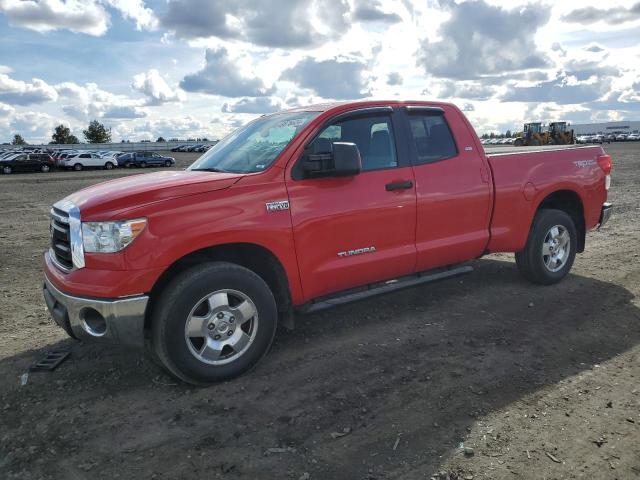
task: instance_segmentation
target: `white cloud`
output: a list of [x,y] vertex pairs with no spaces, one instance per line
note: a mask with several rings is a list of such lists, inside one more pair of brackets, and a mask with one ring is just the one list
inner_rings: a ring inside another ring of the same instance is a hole
[[125,118],[129,119],[136,118],[140,118],[146,116],[146,112],[140,109],[144,101],[132,99],[124,95],[117,95],[102,89],[95,83],[88,83],[83,86],[72,82],[65,82],[55,86],[57,91],[60,96],[67,100],[66,104],[62,107],[63,111],[68,115],[79,120],[89,120],[97,118]]
[[272,113],[283,109],[282,103],[279,99],[268,97],[258,97],[256,98],[244,98],[234,103],[224,103],[222,107],[222,111],[228,113],[250,113],[261,114]]
[[[599,118],[637,118],[640,113],[640,60],[635,33],[637,1],[611,0],[605,5],[595,0],[583,0],[573,22],[565,18],[579,7],[569,1],[541,11],[531,0],[285,0],[259,1],[170,0],[150,2],[146,0],[0,0],[0,15],[6,27],[2,38],[20,47],[2,59],[0,71],[0,140],[6,141],[11,130],[9,120],[30,118],[42,125],[47,120],[36,113],[71,123],[76,130],[85,128],[88,120],[99,119],[125,138],[218,137],[259,114],[290,106],[322,102],[332,98],[450,99],[465,109],[480,134],[487,129],[518,128],[532,116],[581,121]],[[84,39],[70,32],[101,36],[110,27],[110,15],[127,19],[105,37]],[[37,56],[59,51],[65,63],[63,69]],[[110,52],[96,63],[87,57],[88,45]],[[622,12],[617,15],[590,17],[591,7]],[[37,35],[10,27],[14,26],[44,32],[58,30],[56,35]],[[25,124],[25,136],[31,133]]]
[[207,0],[168,0],[166,10],[160,14],[162,25],[178,37],[190,39],[216,37],[227,40],[240,40],[262,46],[284,48],[307,48],[322,44],[329,40],[337,38],[349,28],[347,17],[349,6],[346,0],[272,0],[268,2],[252,0],[215,1]]
[[273,88],[267,89],[262,79],[257,76],[248,76],[239,71],[238,65],[225,48],[207,49],[205,56],[205,64],[203,68],[195,73],[186,75],[179,86],[186,91],[233,97],[249,96],[254,97],[264,96],[273,93]]
[[185,100],[185,94],[180,88],[173,89],[169,86],[161,75],[159,71],[155,69],[151,70],[135,75],[131,86],[133,89],[142,93],[146,96],[148,105],[158,105],[169,102],[181,102]]
[[366,76],[367,64],[361,60],[331,59],[319,61],[311,57],[306,57],[293,67],[283,72],[281,79],[292,81],[300,87],[311,90],[324,98],[337,99],[353,99],[369,96],[371,92],[367,88],[368,84]]
[[74,32],[98,36],[103,35],[109,27],[109,14],[101,4],[94,0],[42,0],[38,1],[32,0],[0,0],[0,11],[6,15],[10,25],[26,28],[40,32],[45,32],[60,29],[67,29]]
[[0,103],[0,118],[5,117],[7,117],[15,112],[15,110],[12,106],[2,103]]
[[135,20],[137,30],[155,30],[158,26],[158,20],[153,10],[146,7],[143,0],[107,0],[108,4],[119,11],[123,17],[130,19]]
[[449,20],[441,24],[439,31],[441,38],[438,42],[427,38],[422,41],[418,51],[417,62],[424,68],[426,73],[439,77],[461,79],[473,79],[483,75],[492,75],[521,70],[546,67],[550,66],[544,53],[536,48],[534,36],[538,29],[547,23],[550,17],[550,11],[535,5],[509,10],[491,5],[482,0],[457,4],[446,2],[451,14]]
[[102,114],[102,118],[130,119],[147,117],[146,111],[134,106],[114,106],[109,108]]
[[14,80],[5,74],[0,74],[0,101],[13,105],[28,105],[42,103],[56,100],[58,96],[55,88],[49,85],[43,80],[36,78],[32,79],[31,83],[18,80]]
[[37,112],[17,112],[10,117],[8,126],[11,131],[15,133],[20,133],[23,137],[29,141],[36,141],[45,142],[50,136],[57,122],[52,116],[45,113]]

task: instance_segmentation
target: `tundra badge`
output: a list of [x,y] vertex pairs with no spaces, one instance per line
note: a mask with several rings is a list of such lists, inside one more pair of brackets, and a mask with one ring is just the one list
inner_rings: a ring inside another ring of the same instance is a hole
[[367,247],[350,250],[346,251],[342,251],[337,253],[337,256],[342,258],[350,256],[363,254],[368,253],[372,253],[376,252],[376,248],[373,246],[369,246],[371,247]]
[[274,212],[284,210],[289,210],[289,201],[287,200],[283,200],[281,201],[267,202],[266,205],[265,203],[267,212]]

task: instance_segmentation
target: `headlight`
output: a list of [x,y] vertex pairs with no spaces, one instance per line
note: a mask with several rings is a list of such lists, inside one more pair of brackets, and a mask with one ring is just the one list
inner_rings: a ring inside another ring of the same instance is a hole
[[144,218],[134,219],[134,220],[110,222],[82,222],[82,228],[84,251],[91,253],[114,253],[122,250],[134,241],[137,236],[143,231],[148,221]]

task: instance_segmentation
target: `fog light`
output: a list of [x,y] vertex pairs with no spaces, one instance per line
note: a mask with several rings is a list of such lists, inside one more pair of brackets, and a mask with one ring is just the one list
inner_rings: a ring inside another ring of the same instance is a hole
[[89,307],[84,307],[79,313],[83,328],[88,333],[93,336],[99,337],[105,335],[107,326],[105,318],[96,310]]

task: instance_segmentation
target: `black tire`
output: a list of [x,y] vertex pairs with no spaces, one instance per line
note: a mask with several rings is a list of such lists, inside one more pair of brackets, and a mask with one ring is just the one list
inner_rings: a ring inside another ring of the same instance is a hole
[[42,165],[41,166],[40,171],[43,173],[48,173],[51,169],[48,165],[44,164]]
[[[517,252],[515,256],[517,266],[520,272],[526,279],[535,284],[548,285],[554,284],[560,281],[569,273],[574,261],[577,249],[577,230],[571,217],[564,211],[552,209],[543,209],[538,211],[533,222],[525,248],[521,252]],[[569,236],[569,251],[565,263],[557,271],[553,271],[546,265],[543,254],[543,246],[548,233],[554,226],[561,226],[566,230]]]
[[171,161],[168,160],[164,162],[165,167],[171,167],[172,165]]
[[126,161],[124,164],[124,167],[127,168],[131,168],[132,165],[130,161]]
[[114,164],[111,162],[106,162],[105,165],[105,169],[110,170],[114,168]]
[[7,165],[6,165],[2,167],[2,170],[3,174],[10,174],[12,173],[12,169],[11,166]]
[[81,171],[83,169],[83,165],[79,163],[77,163],[73,165],[73,170],[77,171]]
[[147,164],[145,161],[141,161],[139,164],[139,167],[142,168],[146,168]]
[[[151,341],[158,358],[171,373],[180,379],[191,384],[204,385],[233,378],[245,373],[257,364],[269,350],[275,334],[277,323],[277,309],[273,294],[263,279],[250,270],[234,264],[223,262],[209,262],[189,269],[181,273],[171,280],[159,295],[152,311]],[[253,339],[244,352],[228,363],[217,365],[208,364],[195,356],[188,344],[189,340],[185,338],[185,331],[189,314],[207,296],[220,290],[232,290],[241,292],[252,301],[257,312],[256,330]]]

